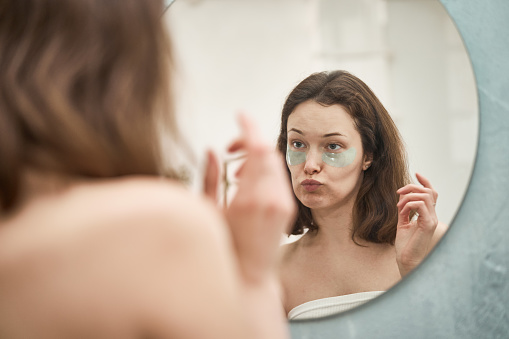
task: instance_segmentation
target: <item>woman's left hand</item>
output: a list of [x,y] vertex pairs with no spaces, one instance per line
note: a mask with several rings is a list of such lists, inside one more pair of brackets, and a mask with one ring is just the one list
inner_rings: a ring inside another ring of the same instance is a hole
[[[395,245],[397,257],[397,262],[402,278],[422,262],[432,248],[434,234],[438,224],[438,220],[435,209],[438,193],[432,188],[430,181],[420,174],[416,174],[417,179],[422,185],[409,184],[399,189],[397,192],[400,196],[398,204],[398,221]],[[417,213],[417,218],[409,218],[412,211]]]

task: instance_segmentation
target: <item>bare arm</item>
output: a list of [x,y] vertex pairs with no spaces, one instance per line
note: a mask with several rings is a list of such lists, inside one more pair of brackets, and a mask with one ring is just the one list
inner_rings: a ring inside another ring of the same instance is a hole
[[[246,298],[245,307],[249,314],[250,319],[257,319],[252,333],[259,338],[282,338],[287,336],[286,326],[282,327],[277,323],[286,323],[286,317],[280,301],[281,286],[276,273],[277,260],[281,235],[291,222],[296,209],[282,158],[268,144],[264,143],[256,126],[247,116],[241,116],[240,121],[243,137],[233,143],[228,151],[233,152],[241,150],[246,153],[246,160],[238,174],[238,190],[233,200],[224,212],[229,226]],[[204,186],[206,195],[215,201],[218,167],[214,158],[209,153],[209,164]]]

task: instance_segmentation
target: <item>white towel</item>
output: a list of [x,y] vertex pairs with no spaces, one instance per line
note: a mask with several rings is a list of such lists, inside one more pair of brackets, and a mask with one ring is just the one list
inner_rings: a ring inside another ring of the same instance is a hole
[[313,300],[297,306],[288,313],[288,319],[292,320],[313,319],[339,313],[361,305],[378,296],[386,291],[371,291],[369,292],[363,292],[345,295]]

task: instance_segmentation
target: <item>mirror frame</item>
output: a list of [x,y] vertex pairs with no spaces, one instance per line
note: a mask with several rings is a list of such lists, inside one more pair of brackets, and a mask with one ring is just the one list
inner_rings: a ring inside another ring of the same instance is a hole
[[[479,108],[479,135],[477,155],[469,187],[449,230],[426,260],[408,276],[384,294],[366,304],[341,314],[316,320],[290,322],[291,339],[324,338],[476,338],[504,338],[509,332],[509,209],[508,198],[509,184],[508,176],[509,158],[505,153],[509,140],[509,78],[503,75],[509,74],[509,45],[506,40],[509,33],[509,2],[502,0],[479,1],[475,0],[440,0],[456,25],[468,51],[476,79]],[[165,0],[168,7],[175,0]]]
[[509,2],[502,0],[479,1],[475,0],[441,0],[462,36],[472,64],[476,80],[479,103],[479,135],[477,155],[470,183],[462,204],[445,236],[425,261],[413,272],[385,294],[362,306],[341,314],[317,320],[290,322],[291,339],[321,338],[506,338],[509,332],[509,228],[508,179],[509,157],[506,152],[509,142],[509,46],[508,42],[509,26]]

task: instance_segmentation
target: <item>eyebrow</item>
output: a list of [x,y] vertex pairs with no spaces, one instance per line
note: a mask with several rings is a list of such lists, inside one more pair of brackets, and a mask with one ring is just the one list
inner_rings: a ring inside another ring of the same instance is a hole
[[345,136],[345,135],[338,132],[332,132],[334,133],[330,133],[323,135],[323,138],[334,136]]
[[[333,133],[328,133],[323,135],[322,137],[325,138],[333,136],[341,136],[346,137],[345,135],[338,132],[331,132]],[[304,133],[302,131],[295,128],[291,128],[288,132],[293,131],[299,134],[304,135]]]

